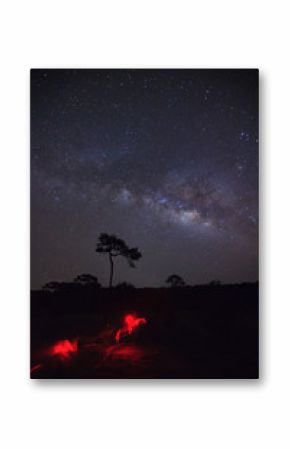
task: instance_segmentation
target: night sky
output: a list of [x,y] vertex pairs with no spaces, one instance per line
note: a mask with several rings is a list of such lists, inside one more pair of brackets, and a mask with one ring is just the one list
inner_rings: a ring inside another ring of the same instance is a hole
[[109,264],[106,256],[95,252],[98,235],[102,232],[113,233],[125,240],[129,246],[139,247],[143,256],[134,269],[119,257],[116,261],[114,284],[125,281],[138,286],[162,286],[169,275],[175,273],[181,275],[187,283],[195,285],[217,279],[225,283],[256,281],[258,277],[258,70],[39,70],[31,71],[31,244],[32,288],[38,288],[49,281],[69,281],[81,273],[92,273],[104,285],[108,284]]

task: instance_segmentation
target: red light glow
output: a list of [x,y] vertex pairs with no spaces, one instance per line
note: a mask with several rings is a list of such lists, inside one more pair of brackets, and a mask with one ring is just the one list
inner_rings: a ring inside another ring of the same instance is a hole
[[123,327],[117,330],[115,337],[116,342],[119,343],[121,338],[124,336],[132,334],[132,332],[142,324],[146,324],[147,322],[145,318],[139,318],[132,314],[127,314],[124,318],[124,323]]
[[42,368],[43,365],[40,363],[38,364],[37,364],[33,366],[32,365],[31,372],[32,373],[34,372],[37,371]]
[[121,344],[117,346],[115,345],[108,346],[105,351],[106,356],[115,361],[123,361],[121,360],[129,361],[132,363],[138,363],[144,356],[144,349],[140,348],[135,345],[129,345]]
[[78,344],[77,340],[71,341],[67,339],[59,341],[53,345],[49,352],[50,355],[59,357],[61,359],[65,360],[70,358],[72,354],[77,352],[78,350]]

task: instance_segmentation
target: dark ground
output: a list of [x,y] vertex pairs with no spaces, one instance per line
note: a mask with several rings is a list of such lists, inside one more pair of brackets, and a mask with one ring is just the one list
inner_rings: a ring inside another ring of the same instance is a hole
[[[245,379],[258,377],[258,284],[250,284],[173,288],[120,290],[98,289],[86,287],[73,288],[59,292],[33,291],[31,295],[31,378],[192,378],[207,379],[232,378]],[[147,319],[147,324],[139,327],[135,333],[122,339],[121,343],[116,344],[114,338],[115,332],[122,324],[123,316],[132,312]],[[65,357],[52,356],[50,349],[58,340],[77,341],[77,351]]]

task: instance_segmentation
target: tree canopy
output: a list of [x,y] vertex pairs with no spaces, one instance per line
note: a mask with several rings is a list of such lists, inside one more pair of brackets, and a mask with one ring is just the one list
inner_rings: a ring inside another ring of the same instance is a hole
[[120,256],[124,257],[127,261],[130,267],[135,268],[135,262],[140,259],[142,255],[138,248],[134,247],[130,248],[125,242],[125,241],[118,237],[113,234],[101,233],[98,239],[96,248],[96,252],[101,253],[106,253],[109,255],[110,267],[110,273],[109,286],[112,287],[114,265],[113,258]]

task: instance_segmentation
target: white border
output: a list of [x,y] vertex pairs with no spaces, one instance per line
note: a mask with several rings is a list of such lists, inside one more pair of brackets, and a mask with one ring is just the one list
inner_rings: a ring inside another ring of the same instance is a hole
[[[3,2],[1,9],[1,102],[1,268],[2,282],[0,307],[1,327],[1,409],[2,413],[0,440],[1,447],[9,449],[21,447],[40,448],[137,448],[160,447],[243,449],[270,446],[289,447],[288,417],[289,385],[289,318],[290,314],[289,279],[289,151],[288,147],[289,93],[289,32],[287,2],[278,0],[275,4],[250,0],[235,2],[227,0],[213,1],[127,1],[52,0],[48,2],[29,1]],[[28,360],[29,348],[29,71],[33,67],[259,67],[261,79],[261,260],[261,381],[148,382],[34,382],[29,380]]]

